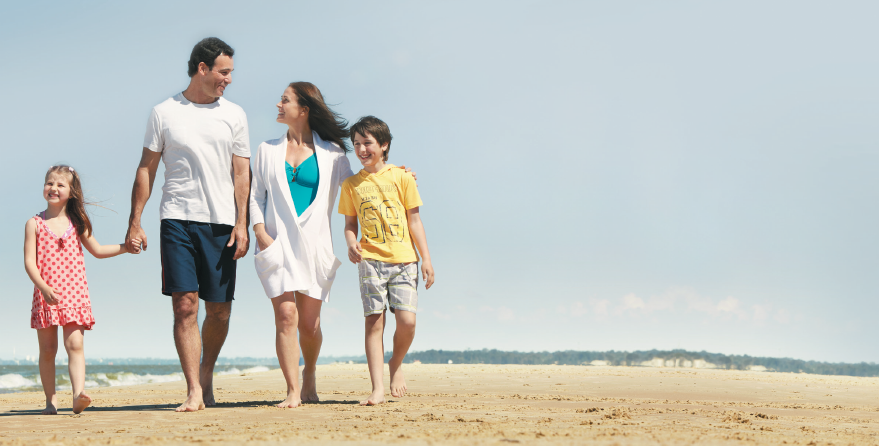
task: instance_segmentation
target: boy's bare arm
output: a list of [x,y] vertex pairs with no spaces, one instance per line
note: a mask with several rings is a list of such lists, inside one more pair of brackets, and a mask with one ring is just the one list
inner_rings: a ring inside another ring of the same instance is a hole
[[345,238],[348,249],[348,254],[349,260],[353,263],[358,263],[362,261],[362,254],[361,256],[362,249],[360,244],[357,240],[358,224],[358,220],[356,216],[351,216],[345,215]]
[[422,222],[420,218],[419,207],[415,207],[407,210],[408,224],[410,233],[422,258],[422,273],[425,284],[425,288],[428,289],[433,285],[435,278],[425,233]]

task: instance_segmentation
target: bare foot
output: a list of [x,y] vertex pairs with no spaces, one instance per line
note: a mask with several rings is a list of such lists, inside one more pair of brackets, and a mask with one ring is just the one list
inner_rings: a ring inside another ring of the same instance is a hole
[[319,398],[316,391],[316,369],[309,370],[308,368],[304,368],[302,375],[302,383],[300,395],[301,402],[319,402]]
[[193,393],[195,394],[190,394],[186,401],[181,405],[174,410],[177,412],[193,412],[204,409],[205,405],[201,397],[198,393]]
[[295,408],[300,406],[301,401],[295,397],[296,391],[289,391],[287,397],[285,400],[277,405],[278,408]]
[[368,399],[360,402],[360,405],[365,406],[369,406],[381,404],[386,402],[384,395],[384,390],[377,390],[372,393]]
[[207,371],[203,363],[200,368],[200,374],[199,381],[202,386],[202,400],[204,406],[216,406],[212,383],[213,377],[213,368]]
[[389,365],[391,381],[390,379],[391,396],[399,398],[405,396],[407,388],[404,375],[402,371],[402,363],[395,368]]
[[41,412],[44,415],[56,415],[57,413],[57,409],[55,405],[50,402],[47,402],[46,408]]
[[73,413],[78,414],[82,412],[89,406],[92,401],[90,397],[86,393],[82,392],[79,396],[74,398],[73,403]]
[[202,400],[204,406],[216,406],[216,402],[213,393],[213,389],[211,383],[206,387],[205,387],[202,393]]

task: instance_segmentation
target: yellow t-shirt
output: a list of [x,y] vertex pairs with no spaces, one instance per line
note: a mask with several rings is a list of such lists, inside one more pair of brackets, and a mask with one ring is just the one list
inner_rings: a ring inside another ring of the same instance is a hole
[[407,210],[423,205],[412,175],[393,165],[387,164],[378,173],[371,174],[363,170],[345,180],[341,188],[341,196],[338,210],[341,214],[357,217],[362,235],[360,242],[363,257],[388,263],[406,263],[419,261],[415,246],[409,232]]

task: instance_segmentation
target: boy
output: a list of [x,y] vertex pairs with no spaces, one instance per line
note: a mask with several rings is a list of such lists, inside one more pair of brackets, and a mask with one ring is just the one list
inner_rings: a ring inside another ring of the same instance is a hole
[[[413,176],[401,169],[386,163],[392,137],[387,124],[372,116],[365,116],[350,128],[355,153],[364,167],[361,171],[347,179],[342,185],[339,212],[345,215],[345,234],[349,259],[358,265],[361,295],[365,318],[366,355],[372,384],[372,394],[360,405],[377,405],[385,402],[383,380],[383,334],[387,307],[395,314],[396,322],[392,356],[389,361],[391,396],[403,397],[407,389],[401,368],[402,362],[413,340],[416,320],[418,275],[416,246],[422,258],[422,272],[426,290],[434,283],[434,274],[419,210],[422,204]],[[362,229],[362,239],[357,241],[358,220]]]

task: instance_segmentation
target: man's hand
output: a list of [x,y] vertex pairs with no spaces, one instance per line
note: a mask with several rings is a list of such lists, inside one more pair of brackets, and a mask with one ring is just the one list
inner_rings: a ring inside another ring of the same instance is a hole
[[53,288],[48,286],[45,288],[40,290],[46,303],[51,306],[57,305],[58,301],[56,297],[56,294]]
[[422,273],[423,279],[425,283],[425,289],[429,289],[434,283],[435,277],[432,265],[429,261],[425,261],[422,265]]
[[403,166],[398,166],[403,169],[408,173],[410,173],[413,177],[413,179],[417,181],[417,175],[415,172],[408,168],[407,169],[405,165],[401,165]]
[[240,225],[233,226],[233,229],[229,241],[226,246],[231,247],[236,244],[236,249],[232,260],[237,260],[245,256],[249,248],[249,235],[246,226]]
[[144,229],[139,225],[130,225],[125,238],[125,246],[129,253],[136,254],[140,254],[141,249],[146,250],[147,248],[147,239]]
[[362,256],[360,253],[363,251],[359,242],[355,242],[348,247],[348,254],[349,260],[353,263],[360,263],[362,260]]

